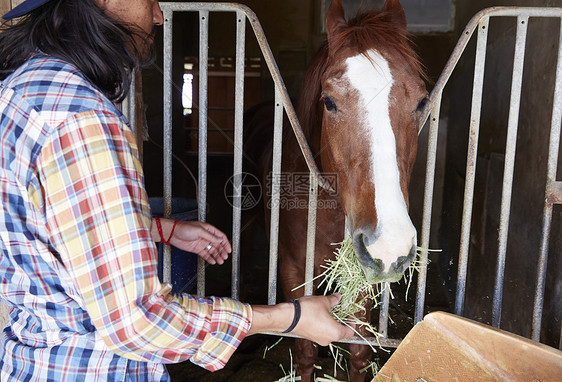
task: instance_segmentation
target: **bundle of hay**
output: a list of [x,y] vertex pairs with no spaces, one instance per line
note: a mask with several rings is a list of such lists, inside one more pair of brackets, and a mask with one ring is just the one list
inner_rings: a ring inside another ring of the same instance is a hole
[[340,246],[335,252],[335,259],[327,261],[324,272],[318,276],[321,280],[319,287],[325,286],[324,294],[331,293],[339,293],[341,296],[341,300],[332,310],[333,317],[339,322],[355,329],[356,333],[358,328],[364,327],[375,336],[380,336],[371,324],[356,317],[356,315],[365,312],[365,301],[371,300],[374,308],[379,304],[378,300],[386,284],[382,283],[373,285],[368,281],[360,264],[354,252],[351,237],[342,242]]
[[379,304],[378,299],[382,290],[382,284],[371,284],[367,279],[359,261],[353,250],[353,243],[349,237],[342,242],[340,246],[335,252],[335,259],[326,261],[325,271],[317,277],[323,278],[318,287],[325,286],[324,294],[331,293],[339,293],[341,296],[341,300],[332,310],[332,315],[337,321],[349,326],[357,328],[364,326],[367,330],[377,336],[379,336],[375,329],[370,323],[361,320],[355,316],[365,312],[365,301],[371,300],[374,308]]
[[[324,286],[324,294],[331,293],[338,293],[342,296],[340,301],[332,310],[333,317],[339,322],[356,329],[363,327],[376,337],[380,335],[371,324],[356,317],[356,315],[365,312],[365,301],[370,299],[374,310],[379,304],[379,299],[386,287],[392,295],[389,284],[385,282],[373,284],[368,280],[361,265],[354,252],[352,241],[350,237],[343,241],[335,252],[335,259],[326,261],[325,271],[314,279],[322,278],[318,288]],[[406,301],[410,285],[413,278],[413,274],[420,264],[419,255],[420,248],[418,248],[418,255],[404,273],[404,279],[407,285],[406,294]]]

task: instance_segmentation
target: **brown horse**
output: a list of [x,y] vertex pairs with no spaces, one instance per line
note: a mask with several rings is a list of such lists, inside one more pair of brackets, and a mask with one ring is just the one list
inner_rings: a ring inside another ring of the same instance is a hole
[[[346,216],[355,252],[367,275],[372,282],[397,281],[414,258],[417,244],[416,231],[408,215],[408,185],[416,153],[419,118],[427,95],[421,66],[408,40],[405,14],[398,0],[387,0],[383,9],[360,13],[347,23],[341,0],[333,0],[326,15],[327,41],[313,59],[307,71],[298,104],[299,119],[320,171],[336,177],[335,192],[320,191],[318,197],[315,267],[315,274],[320,273],[325,260],[333,257],[333,243],[343,240]],[[282,185],[278,252],[282,288],[286,299],[302,297],[303,288],[293,290],[304,282],[308,193],[297,192],[297,177],[309,172],[290,128],[285,128],[282,157]],[[317,348],[308,341],[296,339],[295,357],[302,380],[310,380]],[[368,365],[370,348],[360,345],[351,345],[351,381],[364,380],[359,370]],[[255,110],[246,117],[247,131],[262,148],[266,145],[254,122],[263,111]],[[264,154],[252,156],[261,168],[260,172],[264,183],[271,168],[271,159]]]

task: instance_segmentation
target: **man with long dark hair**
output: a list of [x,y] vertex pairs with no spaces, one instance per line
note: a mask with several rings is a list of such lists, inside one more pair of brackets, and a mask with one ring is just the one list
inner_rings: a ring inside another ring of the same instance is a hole
[[350,329],[336,323],[329,314],[330,308],[338,302],[338,296],[310,297],[273,306],[251,306],[229,299],[170,295],[170,286],[158,282],[156,241],[164,241],[184,250],[196,253],[212,264],[223,263],[231,249],[226,236],[211,225],[198,222],[179,222],[151,217],[135,140],[128,123],[115,104],[125,97],[134,71],[149,61],[153,27],[164,23],[160,8],[156,0],[27,0],[2,17],[12,22],[3,25],[0,35],[0,250],[0,301],[11,305],[10,319],[0,338],[0,377],[1,381],[126,380],[169,380],[164,364],[189,360],[210,370],[222,368],[244,337],[253,333],[290,331],[324,345],[352,334]]

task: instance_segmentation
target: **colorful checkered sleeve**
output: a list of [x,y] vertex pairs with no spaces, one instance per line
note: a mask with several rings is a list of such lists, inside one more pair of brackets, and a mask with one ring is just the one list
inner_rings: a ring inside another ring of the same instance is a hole
[[86,309],[94,325],[109,349],[123,356],[137,361],[170,363],[188,359],[210,370],[222,368],[250,328],[251,311],[248,305],[226,299],[197,299],[191,296],[174,297],[169,294],[171,288],[158,282],[156,250],[149,231],[150,223],[149,209],[133,134],[115,114],[99,111],[90,111],[73,115],[54,132],[44,146],[37,161],[40,184],[33,198],[43,200],[47,226],[53,244],[81,295]]

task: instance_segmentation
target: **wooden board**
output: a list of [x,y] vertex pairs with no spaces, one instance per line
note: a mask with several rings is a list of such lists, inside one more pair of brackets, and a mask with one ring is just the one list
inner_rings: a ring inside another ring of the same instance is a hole
[[562,382],[562,352],[556,349],[499,329],[447,313],[435,312],[428,315],[413,328],[380,371],[373,381],[410,381],[446,382],[453,381],[511,381]]

